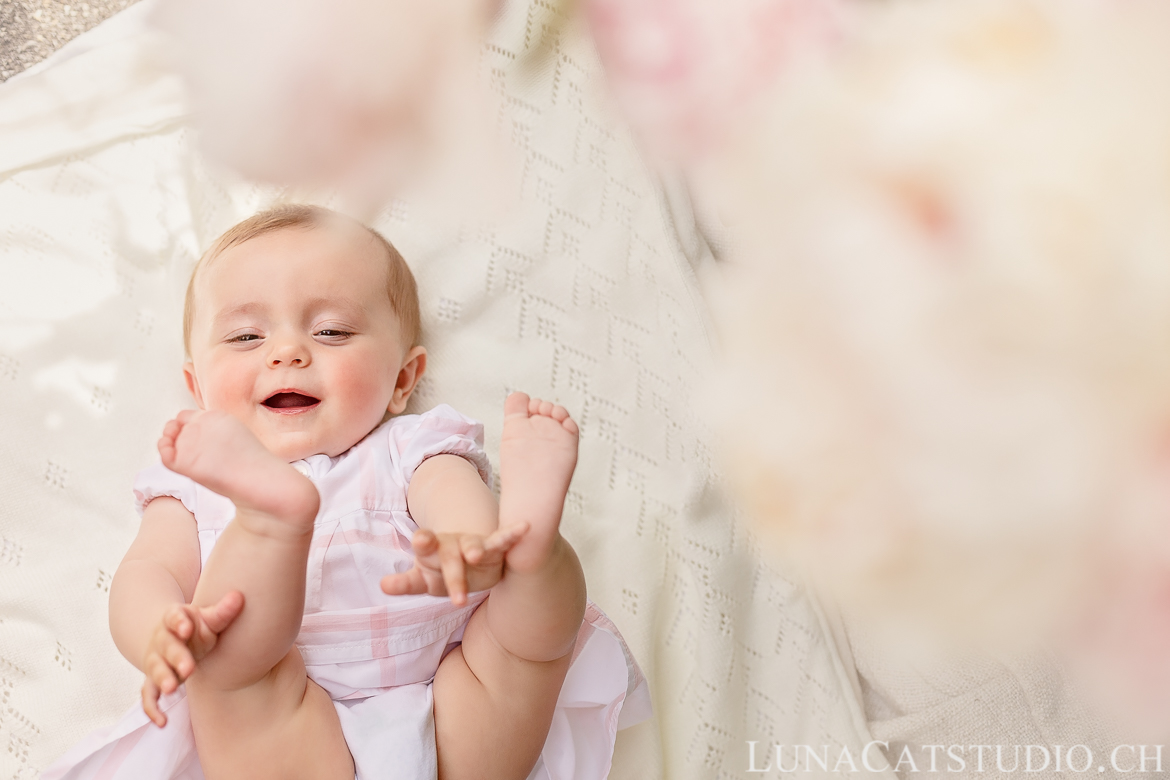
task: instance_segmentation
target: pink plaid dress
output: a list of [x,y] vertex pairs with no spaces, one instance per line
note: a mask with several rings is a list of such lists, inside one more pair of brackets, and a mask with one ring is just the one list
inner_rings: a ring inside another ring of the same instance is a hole
[[[392,418],[338,458],[318,454],[292,464],[313,481],[322,497],[309,556],[304,616],[297,642],[310,678],[323,687],[333,699],[360,780],[436,778],[436,765],[431,683],[442,656],[461,639],[467,620],[488,593],[473,594],[466,606],[456,608],[449,599],[424,595],[390,597],[381,592],[378,581],[386,573],[407,571],[413,564],[410,539],[417,527],[407,512],[406,492],[413,472],[427,457],[448,452],[468,458],[490,485],[490,466],[482,447],[483,426],[443,405],[424,414]],[[617,730],[650,717],[650,703],[646,681],[613,623],[590,601],[541,758],[530,776],[531,780],[603,780],[608,773]],[[159,701],[169,720],[162,730],[150,723],[139,703],[115,726],[92,733],[45,772],[42,780],[203,780],[183,688]],[[134,486],[138,510],[160,495],[178,498],[195,517],[203,563],[236,510],[229,500],[159,465],[140,472]]]

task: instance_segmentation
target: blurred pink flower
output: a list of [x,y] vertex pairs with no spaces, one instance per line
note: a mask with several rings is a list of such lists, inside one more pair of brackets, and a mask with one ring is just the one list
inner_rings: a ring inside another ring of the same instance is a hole
[[840,22],[840,0],[593,0],[586,0],[585,12],[606,72],[607,80],[625,116],[641,134],[652,155],[672,160],[704,153],[724,138],[791,57],[804,46],[819,47],[834,39]]

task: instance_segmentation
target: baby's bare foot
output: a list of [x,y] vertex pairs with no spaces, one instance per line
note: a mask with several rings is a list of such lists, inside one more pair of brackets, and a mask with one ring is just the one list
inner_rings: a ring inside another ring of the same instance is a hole
[[288,464],[270,453],[242,423],[224,412],[185,410],[167,424],[157,446],[163,463],[169,469],[185,476],[232,501],[237,509],[237,520],[253,531],[267,535],[303,535],[311,532],[320,499],[312,483]]
[[579,428],[563,407],[519,393],[512,393],[505,402],[505,415],[500,451],[501,496],[500,501],[500,528],[526,522],[531,529],[507,555],[507,566],[520,571],[533,571],[547,560],[559,536],[559,528],[564,502],[577,459]]

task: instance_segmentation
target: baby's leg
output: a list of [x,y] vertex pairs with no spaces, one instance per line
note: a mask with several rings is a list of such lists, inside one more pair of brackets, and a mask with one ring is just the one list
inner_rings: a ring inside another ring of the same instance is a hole
[[212,605],[232,589],[244,593],[244,608],[186,682],[193,728],[202,767],[208,780],[271,778],[353,779],[354,768],[330,697],[306,676],[304,663],[293,644],[302,620],[307,557],[319,498],[311,482],[268,451],[234,418],[217,412],[183,413],[168,426],[158,446],[166,466],[231,499],[237,508],[236,518],[225,528],[201,574],[192,602],[196,606]]
[[516,393],[507,399],[500,459],[501,481],[500,527],[526,521],[531,529],[508,554],[504,577],[469,621],[461,646],[447,656],[436,674],[433,691],[440,780],[526,778],[542,749],[585,610],[585,582],[575,553],[558,532],[563,505],[576,462],[578,429],[563,408]]

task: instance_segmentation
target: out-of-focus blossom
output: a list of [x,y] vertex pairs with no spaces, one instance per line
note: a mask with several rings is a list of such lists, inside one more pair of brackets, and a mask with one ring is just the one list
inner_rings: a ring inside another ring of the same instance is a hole
[[[173,61],[188,85],[203,147],[212,157],[252,179],[286,185],[336,188],[358,204],[374,204],[439,167],[445,180],[489,180],[509,175],[490,131],[496,114],[475,70],[482,40],[500,0],[162,0],[155,21],[171,37]],[[789,62],[802,50],[820,48],[839,37],[844,0],[587,0],[582,5],[606,70],[606,79],[627,119],[643,138],[646,151],[661,162],[679,162],[717,148]]]
[[822,46],[836,39],[841,21],[841,0],[586,0],[585,11],[606,71],[606,79],[627,120],[640,132],[648,152],[664,161],[676,162],[711,151],[748,114],[756,98],[773,83],[785,64],[801,49]]
[[728,144],[722,186],[744,236],[719,308],[727,366],[720,396],[730,470],[770,543],[852,607],[896,606],[967,636],[1019,645],[1038,638],[1067,638],[1124,709],[1170,734],[1170,141],[1170,8],[1158,0],[949,0],[868,5],[840,56],[793,72],[772,96],[768,115]]
[[156,16],[156,24],[171,35],[175,65],[186,76],[203,145],[211,156],[253,179],[279,184],[337,188],[353,202],[370,206],[412,183],[423,169],[442,163],[470,166],[492,148],[490,112],[475,72],[482,38],[497,3],[489,0],[165,0]]

